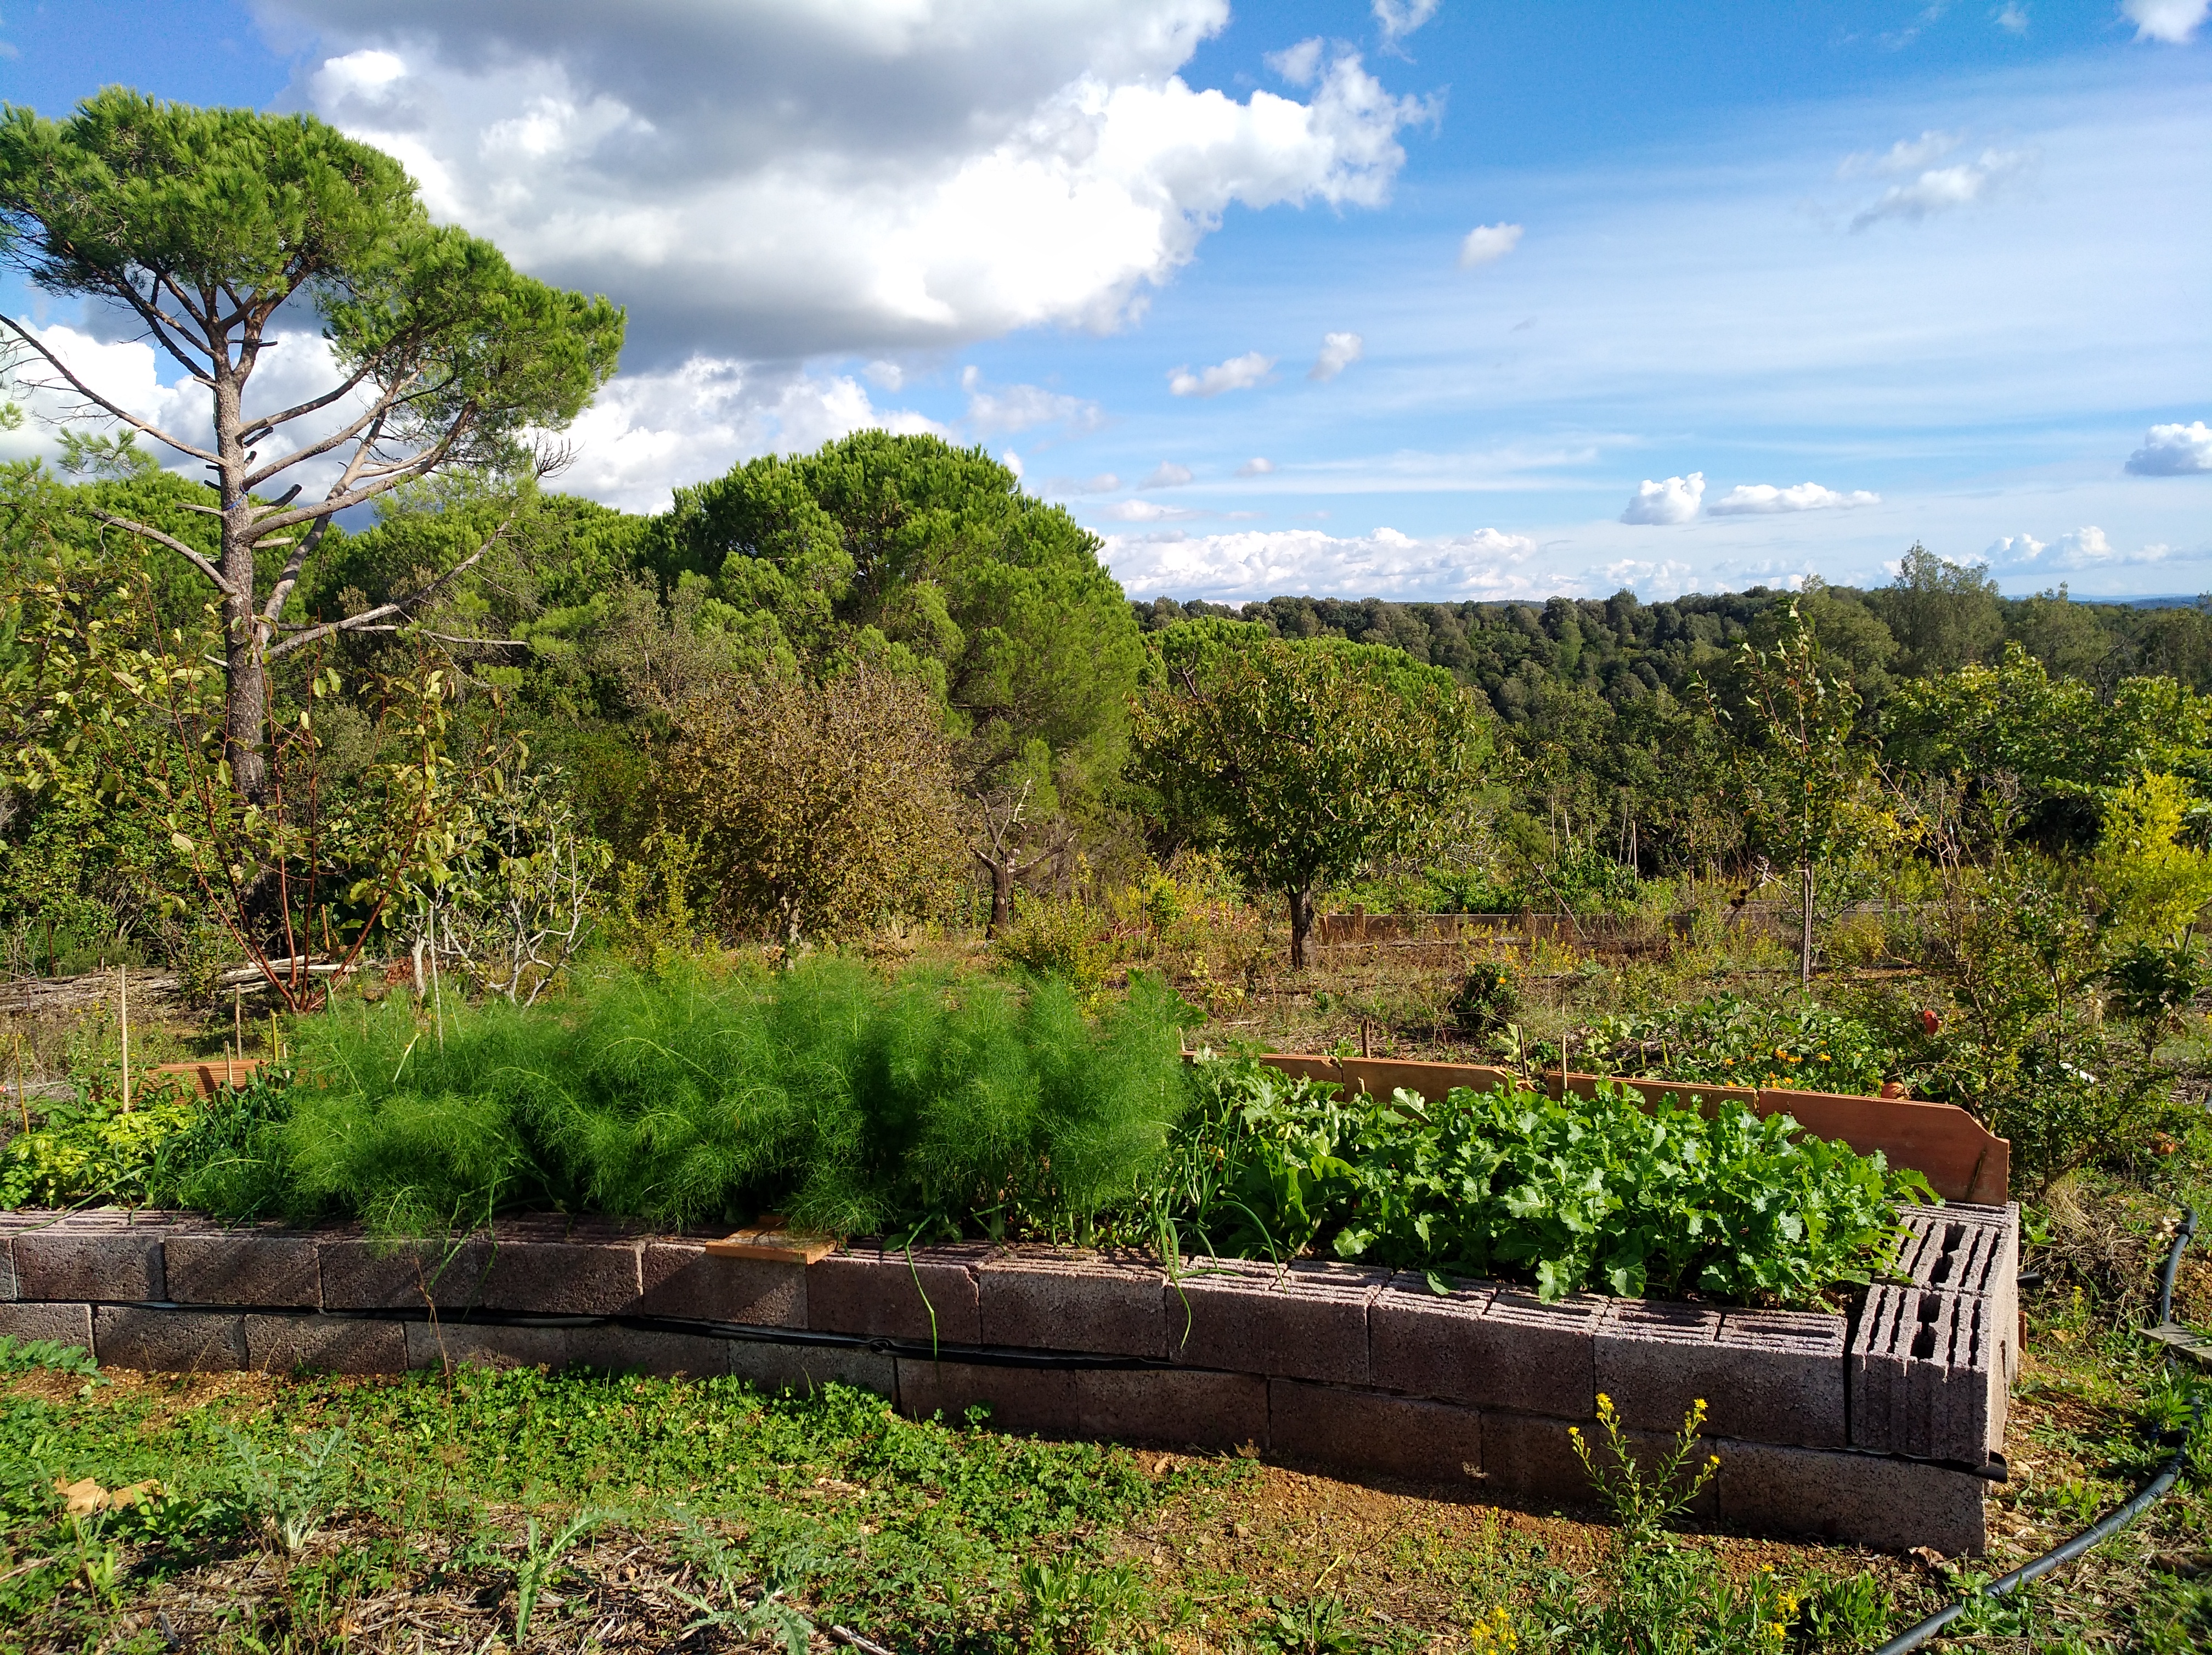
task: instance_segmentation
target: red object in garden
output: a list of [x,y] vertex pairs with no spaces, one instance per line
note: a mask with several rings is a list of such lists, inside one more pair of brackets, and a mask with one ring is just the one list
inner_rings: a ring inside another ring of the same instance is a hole
[[1935,1036],[1941,1029],[1942,1019],[1939,1013],[1932,1008],[1924,1008],[1921,1013],[1921,1019],[1924,1031],[1930,1037]]
[[1881,1098],[1887,1100],[1909,1099],[1909,1092],[1904,1082],[1897,1080],[1890,1080],[1883,1083],[1878,1094]]

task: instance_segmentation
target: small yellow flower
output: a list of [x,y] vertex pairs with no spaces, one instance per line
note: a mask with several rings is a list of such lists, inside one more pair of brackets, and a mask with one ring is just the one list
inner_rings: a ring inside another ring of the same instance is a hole
[[1775,1050],[1774,1055],[1778,1059],[1787,1061],[1789,1057],[1789,1054],[1784,1048],[1778,1046]]
[[1831,1061],[1830,1054],[1825,1051],[1818,1054],[1819,1061],[1825,1062]]

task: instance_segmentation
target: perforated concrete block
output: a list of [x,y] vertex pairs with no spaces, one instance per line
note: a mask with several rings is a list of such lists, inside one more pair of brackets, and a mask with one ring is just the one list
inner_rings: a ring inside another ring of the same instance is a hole
[[246,1314],[243,1320],[248,1366],[256,1371],[281,1373],[306,1371],[346,1374],[379,1374],[404,1372],[409,1365],[404,1325],[397,1321],[307,1314]]
[[636,1301],[635,1313],[764,1327],[806,1328],[809,1324],[809,1299],[806,1267],[798,1264],[706,1254],[697,1241],[656,1238],[644,1244],[641,1264],[643,1293]]
[[1304,1262],[1279,1266],[1267,1261],[1192,1259],[1164,1287],[1162,1301],[1170,1360],[1198,1366],[1363,1385],[1370,1379],[1369,1311],[1376,1294],[1390,1279],[1390,1273],[1339,1263]]
[[2001,1207],[1950,1202],[1940,1208],[1911,1207],[1901,1211],[1904,1236],[1895,1262],[1895,1272],[1923,1288],[1986,1297],[1993,1302],[1988,1325],[1997,1335],[2008,1384],[2017,1377],[2019,1354],[2019,1311],[2020,1225],[2017,1202]]
[[1168,1446],[1226,1450],[1266,1445],[1269,1430],[1267,1381],[1256,1374],[1191,1370],[1085,1370],[1075,1373],[1079,1430],[1085,1438]]
[[1774,1444],[1839,1448],[1847,1445],[1846,1356],[1849,1327],[1844,1317],[1819,1312],[1729,1311],[1713,1348],[1699,1354],[1713,1364],[1700,1392],[1710,1402],[1706,1431],[1713,1436]]
[[643,1289],[641,1263],[644,1240],[620,1221],[550,1215],[497,1221],[491,1228],[489,1256],[474,1300],[477,1307],[532,1314],[608,1316],[635,1310]]
[[982,1344],[1026,1350],[1091,1353],[1163,1360],[1167,1355],[1161,1269],[1148,1262],[1107,1256],[1020,1250],[1001,1252],[983,1262],[976,1271]]
[[21,1298],[29,1300],[131,1303],[159,1302],[167,1298],[161,1243],[173,1228],[162,1216],[141,1218],[104,1208],[70,1215],[15,1230],[9,1238]]
[[891,1397],[896,1396],[896,1360],[887,1354],[855,1348],[787,1345],[744,1340],[726,1341],[727,1372],[763,1389],[811,1394],[835,1383]]
[[1359,1389],[1277,1378],[1268,1381],[1268,1448],[1271,1455],[1295,1464],[1316,1466],[1346,1475],[1389,1476],[1472,1496],[1480,1494],[1485,1449],[1484,1416],[1476,1410],[1448,1403]]
[[400,1242],[371,1238],[355,1226],[349,1226],[316,1233],[322,1306],[327,1310],[460,1311],[477,1305],[493,1259],[489,1238],[480,1235],[449,1240]]
[[163,1245],[167,1298],[179,1303],[275,1308],[320,1308],[321,1296],[318,1248],[312,1235],[271,1227],[184,1231],[168,1237]]
[[15,1263],[12,1242],[4,1233],[0,1233],[0,1305],[21,1299],[20,1284]]
[[94,1348],[91,1305],[82,1303],[21,1302],[0,1304],[0,1336],[25,1342],[49,1342],[81,1347],[89,1352]]
[[1063,1369],[1025,1368],[902,1357],[896,1359],[897,1406],[902,1413],[918,1421],[941,1415],[949,1423],[960,1424],[968,1408],[981,1405],[990,1409],[988,1424],[998,1431],[1072,1439],[1080,1435],[1081,1418],[1073,1372]]
[[1869,1293],[1854,1329],[1848,1365],[1851,1445],[1866,1451],[1979,1466],[2001,1448],[2008,1401],[2008,1381],[2014,1323],[2003,1319],[2000,1301],[1987,1297],[1911,1287],[1881,1287]]
[[1978,1555],[1986,1549],[1985,1482],[1972,1475],[1939,1466],[1881,1456],[1822,1451],[1756,1444],[1723,1445],[1718,1479],[1721,1518],[1762,1534],[1799,1535],[1896,1551],[1926,1546],[1949,1556]]
[[945,1345],[976,1345],[981,1342],[979,1291],[974,1270],[993,1250],[981,1244],[904,1250],[862,1242],[829,1255],[805,1268],[807,1326],[812,1330]]
[[211,1311],[104,1305],[96,1308],[94,1317],[94,1349],[103,1366],[162,1372],[237,1371],[248,1366],[242,1316]]
[[639,1329],[611,1323],[569,1329],[569,1360],[574,1365],[605,1373],[640,1372],[662,1378],[713,1378],[729,1371],[726,1341],[705,1336],[658,1329]]

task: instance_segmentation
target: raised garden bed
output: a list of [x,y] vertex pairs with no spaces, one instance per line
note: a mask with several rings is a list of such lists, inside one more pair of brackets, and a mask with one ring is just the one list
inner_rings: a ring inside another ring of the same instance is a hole
[[365,1374],[475,1361],[738,1375],[771,1387],[843,1383],[881,1392],[917,1417],[983,1404],[1011,1431],[1257,1451],[1351,1475],[1409,1479],[1479,1498],[1577,1504],[1588,1491],[1567,1428],[1593,1421],[1599,1392],[1612,1396],[1638,1449],[1658,1446],[1699,1397],[1718,1470],[1704,1514],[1752,1530],[1966,1555],[1983,1549],[1983,1486],[2001,1474],[2006,1399],[2017,1360],[2017,1209],[2006,1205],[1906,1209],[1898,1285],[1875,1287],[1850,1314],[1757,1311],[1576,1294],[1547,1305],[1528,1291],[1338,1264],[1185,1260],[1173,1271],[1145,1256],[971,1244],[904,1250],[849,1244],[806,1264],[707,1251],[709,1237],[658,1234],[616,1220],[522,1219],[451,1241],[392,1245],[352,1229],[222,1229],[188,1213],[0,1212],[0,1334],[83,1344],[107,1364],[155,1370],[319,1369]]

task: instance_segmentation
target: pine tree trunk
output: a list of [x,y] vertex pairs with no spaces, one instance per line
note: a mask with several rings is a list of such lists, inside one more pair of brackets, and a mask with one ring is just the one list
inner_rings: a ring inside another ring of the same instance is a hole
[[240,440],[242,387],[231,372],[218,368],[214,386],[214,422],[219,464],[217,483],[222,517],[219,568],[223,579],[222,611],[225,625],[225,755],[234,791],[248,803],[261,804],[268,794],[266,666],[258,618],[255,612],[254,548],[248,536],[252,522],[252,500],[244,484],[250,459]]
[[991,916],[986,935],[992,937],[999,936],[1012,922],[1012,871],[1010,858],[994,858],[989,861],[992,885],[992,900]]
[[1311,886],[1290,891],[1288,897],[1291,927],[1291,964],[1293,970],[1304,970],[1308,964],[1308,940],[1314,917],[1314,898]]

